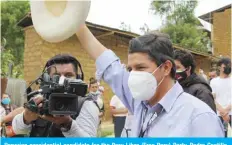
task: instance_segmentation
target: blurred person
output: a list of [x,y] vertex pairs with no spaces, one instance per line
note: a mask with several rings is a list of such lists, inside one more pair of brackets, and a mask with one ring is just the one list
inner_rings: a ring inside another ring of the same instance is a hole
[[215,96],[215,101],[217,109],[217,113],[221,120],[224,125],[225,135],[226,138],[227,136],[227,126],[229,122],[231,125],[231,109],[232,99],[231,94],[232,96],[231,89],[231,80],[232,82],[231,75],[231,59],[227,58],[223,58],[218,61],[218,65],[220,72],[219,76],[211,80],[210,85],[212,87],[214,98]]
[[104,104],[102,98],[102,93],[103,92],[99,91],[99,86],[97,80],[94,78],[90,78],[89,83],[89,95],[91,95],[93,99],[97,104],[100,110],[100,112],[99,116],[102,117],[104,112]]
[[0,116],[1,114],[0,119],[0,136],[2,136],[2,123],[3,125],[2,120],[5,116],[6,112],[3,106],[1,104],[0,106]]
[[15,134],[12,128],[12,122],[13,118],[9,119],[7,118],[9,118],[9,114],[14,110],[18,107],[17,106],[13,104],[12,105],[11,96],[8,94],[4,93],[1,98],[1,105],[4,109],[6,111],[4,111],[5,113],[1,119],[1,126],[3,123],[5,128],[6,134],[7,137],[11,137],[15,136]]
[[218,75],[217,74],[217,70],[215,69],[211,69],[209,73],[209,84],[212,79],[217,77]]
[[202,68],[199,68],[199,75],[204,78],[207,83],[208,81],[208,79]]
[[115,94],[111,99],[110,104],[111,113],[113,117],[114,129],[115,138],[116,137],[121,137],[121,134],[123,130],[125,123],[126,118],[128,113],[128,110],[127,109],[121,101]]
[[[4,108],[6,112],[6,115],[10,113],[12,111],[17,108],[17,106],[13,104],[12,105],[11,96],[10,95],[5,93],[4,95],[3,93],[1,100],[1,104]],[[10,122],[9,123],[10,125]]]
[[97,136],[99,136],[100,138],[101,134],[101,128],[102,120],[104,113],[104,105],[102,97],[102,93],[99,89],[99,85],[98,81],[94,78],[92,78],[94,77],[90,78],[89,83],[89,94],[86,96],[91,96],[93,99],[95,103],[99,110],[99,121],[100,119],[99,123]]
[[216,106],[214,102],[214,99],[212,94],[212,90],[208,83],[203,78],[198,76],[195,72],[195,70],[196,66],[195,61],[191,53],[187,51],[183,50],[177,50],[175,51],[174,52],[174,60],[176,67],[176,79],[180,84],[183,87],[184,91],[194,96],[204,102],[215,112],[216,112]]

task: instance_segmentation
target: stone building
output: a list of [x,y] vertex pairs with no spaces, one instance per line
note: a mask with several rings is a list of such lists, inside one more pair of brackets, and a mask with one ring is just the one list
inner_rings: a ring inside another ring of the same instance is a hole
[[[82,64],[83,70],[85,74],[85,81],[88,82],[89,78],[95,75],[95,64],[94,60],[90,58],[90,57],[81,47],[76,36],[72,36],[72,37],[62,42],[58,43],[49,43],[45,41],[38,35],[33,27],[31,18],[30,13],[18,22],[18,26],[23,27],[25,33],[24,68],[24,78],[28,83],[38,77],[42,70],[47,60],[53,56],[57,54],[63,53],[67,53],[71,54],[77,58],[80,62]],[[129,40],[139,35],[134,33],[123,31],[116,29],[95,24],[87,22],[86,23],[90,30],[99,41],[108,48],[113,50],[120,58],[122,63],[127,64],[127,56]],[[194,55],[196,59],[198,66],[203,68],[206,72],[210,70],[212,56],[204,54],[197,52],[191,51]],[[111,118],[109,110],[109,102],[113,94],[111,90],[108,85],[103,82],[101,82],[105,88],[104,100],[106,111],[105,119],[107,120]],[[176,49],[184,49],[180,47],[175,46]]]
[[232,56],[231,47],[231,4],[230,4],[223,7],[200,16],[198,17],[201,19],[212,24],[211,31],[211,36],[213,51],[213,55],[218,56],[230,57]]

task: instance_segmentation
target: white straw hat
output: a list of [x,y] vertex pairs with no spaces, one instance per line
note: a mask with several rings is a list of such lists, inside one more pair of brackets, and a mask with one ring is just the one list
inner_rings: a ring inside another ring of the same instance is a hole
[[30,0],[30,2],[31,14],[34,27],[38,34],[45,40],[49,42],[60,42],[66,39],[67,39],[76,33],[80,25],[84,23],[88,15],[91,1],[89,0],[74,1],[74,0],[59,1],[49,0],[39,0],[41,1]]

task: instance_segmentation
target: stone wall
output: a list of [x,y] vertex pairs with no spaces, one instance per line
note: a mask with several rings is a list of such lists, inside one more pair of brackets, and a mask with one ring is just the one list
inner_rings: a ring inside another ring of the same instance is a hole
[[203,56],[197,55],[193,55],[195,59],[196,65],[196,69],[195,70],[197,74],[200,67],[201,68],[202,68],[205,74],[208,75],[209,72],[212,66],[211,67],[212,63],[211,65],[211,60],[208,58]]

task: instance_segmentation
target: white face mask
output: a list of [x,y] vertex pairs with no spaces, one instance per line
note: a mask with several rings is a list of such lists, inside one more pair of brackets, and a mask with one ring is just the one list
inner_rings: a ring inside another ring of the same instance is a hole
[[163,79],[159,82],[161,83],[157,84],[157,80],[156,79],[153,75],[156,71],[157,70],[158,70],[161,65],[151,73],[143,71],[131,71],[130,74],[128,81],[128,85],[134,99],[137,99],[142,101],[149,100],[153,97],[156,91],[157,87],[161,84],[164,79],[164,76]]
[[100,95],[100,92],[99,91],[93,92],[91,91],[90,93],[94,95]]

